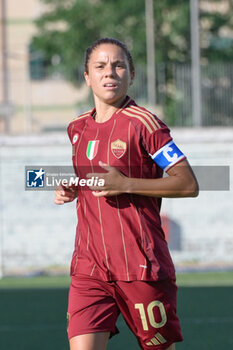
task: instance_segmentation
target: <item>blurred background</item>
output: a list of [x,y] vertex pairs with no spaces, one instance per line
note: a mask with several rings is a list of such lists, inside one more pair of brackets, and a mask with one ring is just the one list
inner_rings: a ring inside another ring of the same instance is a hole
[[[97,38],[111,36],[126,42],[135,60],[136,76],[129,95],[139,104],[150,109],[170,127],[175,141],[188,158],[201,184],[200,196],[194,199],[164,199],[162,207],[163,225],[178,275],[179,299],[182,326],[186,340],[176,348],[193,350],[228,349],[233,347],[232,328],[233,324],[232,311],[233,255],[233,195],[232,191],[233,131],[233,0],[126,0],[0,0],[0,296],[0,349],[68,349],[65,331],[65,317],[69,279],[69,266],[74,244],[76,220],[75,203],[58,206],[53,204],[53,193],[48,191],[25,191],[25,165],[35,169],[54,165],[58,166],[71,165],[71,146],[66,133],[67,124],[76,116],[91,108],[93,104],[90,92],[85,85],[83,77],[83,57],[85,49]],[[136,342],[119,320],[124,342],[120,347],[130,350],[136,348]],[[120,343],[113,339],[108,348],[117,349]],[[45,276],[41,279],[19,279],[23,277]]]

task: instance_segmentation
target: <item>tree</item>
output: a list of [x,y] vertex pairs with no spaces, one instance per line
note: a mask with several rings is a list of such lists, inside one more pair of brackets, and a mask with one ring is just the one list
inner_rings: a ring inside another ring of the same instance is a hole
[[[77,69],[83,64],[83,54],[88,45],[98,38],[108,36],[117,38],[125,42],[131,51],[137,64],[146,64],[146,45],[145,28],[144,1],[140,0],[78,0],[74,1],[70,0],[40,0],[44,3],[48,5],[47,10],[36,22],[38,30],[38,34],[33,38],[32,43],[33,48],[42,52],[46,61],[51,63],[52,67],[53,57],[60,57],[59,63],[57,64],[68,80],[70,80],[74,83],[78,83],[78,78]],[[177,1],[166,0],[157,3],[155,8],[156,38],[156,56],[157,62],[161,61],[174,60],[182,61],[187,59],[189,48],[189,41],[188,10],[187,1]],[[185,21],[178,21],[179,17],[185,18]]]
[[67,79],[74,83],[78,83],[78,78],[77,69],[83,65],[83,55],[87,47],[95,40],[101,37],[112,36],[125,41],[141,63],[145,58],[145,49],[143,3],[140,1],[130,2],[135,4],[130,10],[129,3],[121,0],[114,1],[98,0],[80,0],[76,1],[66,0],[41,0],[45,3],[49,5],[48,10],[36,22],[38,33],[33,39],[32,46],[43,53],[46,61],[52,62],[52,58],[56,56],[60,57],[59,69],[63,72]]
[[[54,62],[66,78],[75,84],[79,83],[79,71],[83,64],[83,54],[86,48],[95,40],[101,37],[110,36],[115,37],[125,42],[131,51],[137,64],[146,64],[145,9],[144,0],[40,0],[47,5],[47,10],[36,22],[38,34],[33,37],[32,44],[33,49],[39,50],[44,56],[45,60],[52,69]],[[156,1],[154,5],[156,62],[190,62],[190,27],[189,0],[165,0]],[[203,36],[210,40],[203,42],[202,56],[208,60],[231,60],[233,53],[232,39],[219,36],[222,28],[232,29],[233,25],[230,13],[209,12],[202,6],[201,15],[201,22],[209,24],[202,31]],[[220,0],[212,0],[211,3],[216,3]],[[204,0],[200,0],[200,4],[205,2]],[[231,0],[224,0],[230,4]]]
[[200,13],[201,17],[201,22],[202,56],[204,58],[208,61],[213,62],[222,61],[231,62],[233,57],[233,19],[232,15],[233,5],[232,0],[226,0],[222,1],[216,0],[210,1],[201,1],[200,4],[201,9]]

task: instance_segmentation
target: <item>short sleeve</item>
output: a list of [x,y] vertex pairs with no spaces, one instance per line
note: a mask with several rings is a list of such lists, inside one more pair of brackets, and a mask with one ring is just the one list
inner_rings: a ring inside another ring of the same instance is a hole
[[71,143],[72,143],[72,142],[73,134],[72,136],[73,132],[72,134],[73,128],[73,123],[70,123],[67,128],[67,133]]
[[169,128],[158,118],[154,115],[150,114],[150,124],[148,120],[147,123],[142,126],[141,134],[143,145],[145,149],[149,155],[152,155],[170,141],[172,140],[172,137],[171,137]]
[[152,125],[155,126],[149,128],[144,126],[142,136],[143,141],[143,145],[148,154],[157,165],[165,171],[169,170],[173,166],[182,160],[186,158],[182,152],[177,146],[174,142],[170,134],[169,128],[160,120],[155,116],[153,116],[153,121]]

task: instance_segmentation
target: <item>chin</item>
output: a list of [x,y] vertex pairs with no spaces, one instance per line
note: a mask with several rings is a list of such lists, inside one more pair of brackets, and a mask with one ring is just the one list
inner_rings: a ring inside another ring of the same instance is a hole
[[110,104],[115,104],[122,101],[125,98],[126,94],[114,95],[116,94],[109,96],[102,97],[104,98],[102,99],[105,103]]

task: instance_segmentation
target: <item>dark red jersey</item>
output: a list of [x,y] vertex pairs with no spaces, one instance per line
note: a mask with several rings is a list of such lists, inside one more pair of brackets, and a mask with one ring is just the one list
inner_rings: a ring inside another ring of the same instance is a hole
[[[79,186],[78,191],[77,210],[78,220],[75,245],[71,266],[71,275],[84,274],[105,280],[122,280],[126,281],[135,280],[156,280],[170,278],[174,278],[174,268],[161,225],[160,214],[161,198],[127,194],[109,197],[94,197],[92,193],[87,187]],[[114,113],[110,119],[103,123],[97,123],[94,118],[95,114],[95,109],[76,118],[68,125],[68,132],[73,148],[73,164],[76,174],[79,179],[85,178],[87,173],[98,172],[106,172],[97,164],[101,161],[115,167],[127,176],[134,178],[159,178],[163,176],[163,171],[154,161],[153,155],[157,155],[158,151],[172,140],[168,127],[155,116],[145,109],[136,105],[134,101],[127,97],[122,106]]]

